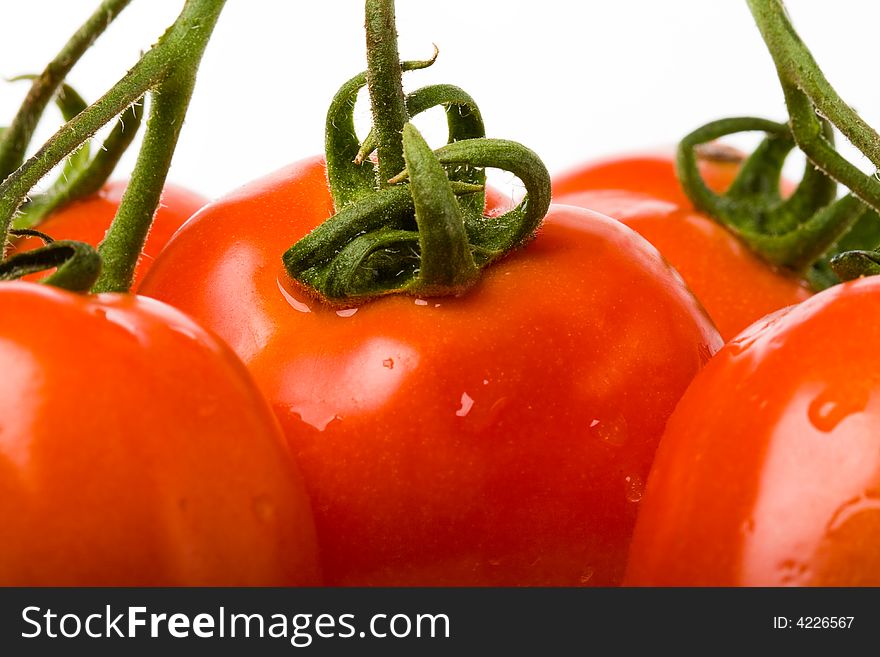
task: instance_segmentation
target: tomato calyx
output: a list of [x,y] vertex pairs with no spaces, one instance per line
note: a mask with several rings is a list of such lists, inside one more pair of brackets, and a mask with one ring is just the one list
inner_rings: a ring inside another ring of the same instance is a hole
[[[734,233],[756,253],[772,264],[788,269],[808,278],[815,288],[820,289],[833,283],[825,264],[817,265],[825,254],[858,222],[870,225],[874,217],[865,218],[868,208],[852,194],[836,199],[836,182],[808,162],[801,181],[791,195],[785,197],[780,190],[782,167],[795,142],[787,125],[753,117],[737,117],[712,122],[692,132],[680,142],[677,155],[677,171],[684,190],[697,208],[716,219]],[[701,145],[740,131],[762,131],[767,135],[758,147],[745,161],[730,188],[723,195],[712,191],[704,182],[699,171],[697,150]],[[822,124],[830,141],[833,137],[827,122]]]
[[[381,295],[400,293],[422,296],[461,295],[478,280],[481,269],[528,241],[536,231],[550,204],[550,178],[545,166],[533,152],[516,142],[486,138],[482,117],[475,101],[463,89],[447,84],[431,85],[404,96],[401,83],[403,72],[432,66],[438,54],[427,60],[401,62],[398,55],[393,0],[366,1],[368,70],[344,83],[328,109],[325,140],[328,179],[336,214],[288,249],[282,258],[286,271],[305,291],[333,306],[355,306]],[[483,217],[486,167],[508,170],[521,179],[528,193],[517,207],[498,217]],[[448,144],[433,152],[409,120],[429,108],[444,107],[448,125]],[[364,141],[358,142],[353,117],[357,93],[365,84],[369,88],[374,124]]]
[[[863,173],[835,149],[832,126],[840,130],[874,165],[880,167],[880,136],[838,95],[795,30],[781,0],[748,0],[749,7],[775,64],[789,114],[787,125],[748,117],[717,120],[685,136],[678,149],[677,168],[684,189],[694,205],[730,229],[757,254],[770,263],[788,269],[807,279],[816,291],[853,277],[878,273],[874,260],[880,258],[880,251],[863,251],[880,243],[880,179]],[[694,149],[701,144],[739,131],[764,131],[768,136],[743,166],[741,174],[724,196],[712,193],[699,177]],[[780,198],[779,175],[784,160],[795,144],[809,159],[802,182],[789,198]],[[845,185],[851,192],[836,201],[835,181]]]

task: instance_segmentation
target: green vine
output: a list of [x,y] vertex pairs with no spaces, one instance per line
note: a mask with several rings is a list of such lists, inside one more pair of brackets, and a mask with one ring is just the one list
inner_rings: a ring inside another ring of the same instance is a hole
[[[99,250],[103,265],[92,289],[97,292],[126,291],[130,288],[135,267],[155,212],[195,82],[197,69],[225,0],[187,0],[177,20],[131,70],[99,100],[73,117],[41,148],[25,163],[7,176],[0,185],[0,235],[4,254],[15,214],[33,187],[59,163],[77,149],[103,126],[131,108],[147,93],[152,94],[150,116],[137,163],[117,214]],[[96,179],[86,175],[85,179],[75,183],[82,189]],[[95,170],[109,162],[96,159]]]

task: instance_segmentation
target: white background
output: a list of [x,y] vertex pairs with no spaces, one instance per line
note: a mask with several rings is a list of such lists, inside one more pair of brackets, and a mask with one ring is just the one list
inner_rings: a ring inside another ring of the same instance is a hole
[[[516,139],[539,152],[553,173],[592,157],[670,145],[693,128],[718,117],[745,114],[784,119],[784,107],[771,62],[744,0],[435,0],[397,0],[397,14],[402,58],[427,58],[436,42],[441,56],[432,69],[407,75],[408,90],[433,82],[451,82],[468,90],[480,104],[490,136]],[[363,0],[229,0],[205,57],[188,119],[169,178],[212,197],[290,162],[322,150],[324,114],[330,98],[341,83],[364,68]],[[789,0],[788,6],[796,26],[838,91],[874,125],[880,127],[880,87],[876,48],[880,3],[873,0]],[[0,77],[39,71],[97,4],[97,0],[3,0]],[[134,0],[68,78],[88,100],[96,98],[127,70],[179,12],[183,0]],[[0,123],[11,118],[28,85],[0,82]],[[58,115],[50,110],[38,137],[45,138],[54,130]],[[116,175],[128,175],[135,155],[130,152]],[[438,116],[424,127],[436,143]],[[358,114],[366,119],[369,110],[363,104]]]

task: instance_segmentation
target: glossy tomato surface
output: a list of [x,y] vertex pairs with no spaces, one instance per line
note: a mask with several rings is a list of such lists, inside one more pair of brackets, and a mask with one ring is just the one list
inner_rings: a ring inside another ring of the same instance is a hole
[[794,308],[769,317],[724,347],[692,383],[671,419],[649,479],[632,548],[627,580],[631,585],[808,585],[831,586],[880,585],[880,404],[880,379],[876,370],[880,351],[880,278],[869,278],[828,289]]
[[[625,190],[639,193],[686,208],[694,208],[681,186],[676,175],[674,150],[670,148],[665,150],[606,157],[575,166],[554,176],[552,182],[553,197],[556,202],[568,202],[563,197],[589,190]],[[709,149],[703,149],[697,158],[699,170],[709,188],[719,193],[725,191],[735,179],[742,161],[742,154],[735,150],[714,145]]]
[[[121,180],[108,183],[96,194],[69,204],[52,214],[36,228],[54,238],[80,241],[96,246],[102,241],[116,213],[127,185],[127,181]],[[201,195],[179,186],[167,184],[164,189],[159,207],[138,264],[132,289],[135,290],[159,253],[176,230],[190,217],[208,201]],[[27,238],[16,242],[15,251],[25,251],[42,246],[42,241],[36,238]],[[37,280],[46,274],[30,276],[28,280]]]
[[[766,263],[730,232],[712,219],[692,209],[677,180],[672,155],[620,157],[586,165],[554,180],[554,201],[595,210],[625,223],[651,242],[680,274],[711,317],[725,340],[731,339],[742,330],[769,313],[804,300],[812,294],[807,284],[797,276]],[[699,161],[707,183],[717,191],[725,190],[735,176],[739,164],[732,160],[713,161],[704,159]]]
[[319,580],[313,521],[307,496],[272,413],[238,359],[219,341],[176,310],[150,299],[117,295],[79,296],[31,283],[1,283],[0,288],[0,369],[3,373],[0,403],[0,584],[38,586],[271,585],[317,584]]
[[813,294],[805,282],[793,274],[779,269],[763,261],[732,233],[705,215],[640,193],[616,190],[585,191],[564,197],[560,201],[595,210],[619,220],[646,238],[680,274],[702,304],[725,340],[729,340],[751,324],[768,314],[786,306],[799,303]]
[[[327,582],[338,585],[605,585],[619,583],[643,483],[665,421],[689,381],[721,343],[717,334],[680,281],[644,239],[617,222],[579,208],[556,206],[533,243],[489,269],[476,287],[460,298],[387,297],[350,310],[333,310],[301,293],[282,270],[281,255],[288,246],[332,213],[321,161],[316,159],[296,164],[207,206],[173,238],[144,282],[143,291],[180,307],[223,336],[248,365],[281,420],[312,497]],[[216,247],[194,261],[185,254],[201,243]]]

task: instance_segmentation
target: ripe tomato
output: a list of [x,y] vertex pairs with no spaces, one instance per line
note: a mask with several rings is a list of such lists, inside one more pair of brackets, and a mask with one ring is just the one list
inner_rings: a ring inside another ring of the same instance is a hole
[[[626,190],[640,193],[686,208],[694,208],[682,189],[675,170],[675,157],[673,149],[656,152],[608,157],[574,167],[553,178],[553,197],[556,202],[564,202],[565,197],[589,190]],[[713,144],[698,153],[698,164],[703,178],[711,190],[721,193],[728,188],[737,175],[743,156],[736,150]]]
[[[73,202],[50,215],[37,229],[56,239],[65,239],[85,242],[97,246],[103,238],[115,215],[128,182],[120,180],[108,183],[95,195]],[[168,183],[163,190],[162,198],[137,268],[132,289],[136,291],[139,283],[174,232],[207,201],[204,197],[184,188]],[[21,252],[42,246],[42,241],[36,238],[26,238],[17,242],[14,250]],[[27,280],[37,280],[46,274],[31,275]]]
[[0,585],[281,585],[318,583],[318,572],[313,522],[307,497],[272,414],[242,365],[224,345],[178,311],[153,300],[123,295],[80,296],[29,282],[0,284],[0,368],[3,372],[0,420]]
[[880,382],[876,369],[880,346],[880,278],[869,278],[831,288],[787,311],[782,311],[756,325],[723,348],[690,386],[670,421],[650,476],[632,547],[627,580],[632,585],[816,585],[825,586],[880,585]]
[[[589,208],[608,215],[628,225],[652,243],[679,273],[703,305],[724,339],[728,340],[761,317],[780,308],[803,301],[811,295],[808,285],[792,273],[782,271],[763,261],[730,232],[708,217],[692,210],[677,181],[671,156],[621,158],[590,165],[554,181],[554,201]],[[704,161],[703,167],[707,182],[718,190],[725,188],[733,179],[737,166],[729,162],[713,163]]]
[[[334,310],[303,295],[284,273],[280,256],[294,242],[333,212],[320,159],[316,158],[292,165],[207,206],[176,234],[145,280],[142,291],[180,307],[220,334],[245,361],[279,416],[312,496],[326,579],[330,585],[606,585],[619,583],[642,486],[664,423],[688,382],[721,342],[687,290],[645,241],[618,223],[580,208],[555,207],[534,243],[489,269],[476,287],[459,298],[384,297],[352,310]],[[195,259],[187,255],[195,245],[212,244]]]

